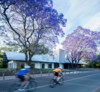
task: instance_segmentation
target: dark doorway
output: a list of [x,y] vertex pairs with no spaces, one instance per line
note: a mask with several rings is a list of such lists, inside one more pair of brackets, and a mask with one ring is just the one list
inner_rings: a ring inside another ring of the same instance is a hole
[[66,62],[64,65],[64,69],[68,69],[68,64]]
[[64,69],[70,69],[71,68],[71,64],[69,63],[65,63],[64,65]]
[[48,68],[52,68],[52,64],[48,64]]
[[42,69],[46,68],[45,67],[45,64],[42,64]]
[[59,63],[54,63],[54,68],[58,68],[59,67]]

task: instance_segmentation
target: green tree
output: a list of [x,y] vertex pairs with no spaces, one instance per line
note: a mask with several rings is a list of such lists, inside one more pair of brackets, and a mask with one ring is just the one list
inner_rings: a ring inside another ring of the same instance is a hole
[[3,56],[5,51],[13,51],[11,50],[15,48],[13,47],[0,47],[0,68],[7,68],[7,62],[3,62]]
[[[50,52],[50,50],[43,45],[38,45],[37,47],[37,51],[33,54],[46,54]],[[24,52],[24,49],[23,49],[21,50],[20,51],[20,52]]]
[[100,62],[97,60],[93,60],[95,61],[90,61],[88,64],[89,67],[92,68],[100,68]]
[[2,68],[3,64],[3,63],[0,59],[0,68]]

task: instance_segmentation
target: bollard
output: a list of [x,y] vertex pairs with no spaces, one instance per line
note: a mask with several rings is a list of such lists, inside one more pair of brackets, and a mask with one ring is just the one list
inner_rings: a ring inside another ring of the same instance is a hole
[[16,71],[14,71],[14,79],[16,79]]
[[34,72],[32,72],[32,78],[34,78]]
[[5,80],[5,73],[3,73],[3,80]]
[[48,72],[48,76],[50,76],[49,70]]
[[42,78],[42,71],[40,71],[40,74]]

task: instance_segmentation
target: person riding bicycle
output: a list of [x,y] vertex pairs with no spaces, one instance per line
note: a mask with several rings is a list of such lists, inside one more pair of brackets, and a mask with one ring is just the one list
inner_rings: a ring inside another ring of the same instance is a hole
[[56,78],[57,83],[59,83],[59,79],[61,74],[62,74],[62,69],[63,68],[59,67],[53,70],[54,73],[54,77]]
[[[20,90],[22,90],[24,86],[27,82],[27,80],[28,82],[31,77],[32,79],[32,77],[29,70],[30,68],[31,67],[27,65],[26,67],[25,65],[25,68],[19,70],[16,75],[17,75],[17,76],[20,80],[22,83],[19,89]],[[24,75],[28,76],[27,77],[26,79]]]

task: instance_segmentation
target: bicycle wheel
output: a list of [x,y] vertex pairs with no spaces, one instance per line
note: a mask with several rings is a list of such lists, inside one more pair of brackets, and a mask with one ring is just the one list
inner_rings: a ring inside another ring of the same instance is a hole
[[62,85],[64,84],[64,79],[62,78],[59,79],[59,84]]
[[20,86],[20,85],[16,83],[14,84],[13,84],[9,87],[8,92],[19,92],[18,89]]
[[35,91],[37,86],[37,82],[33,80],[31,81],[30,82],[26,90],[28,91],[26,92],[34,92]]
[[56,86],[56,80],[52,79],[51,81],[50,79],[50,87],[53,88]]

